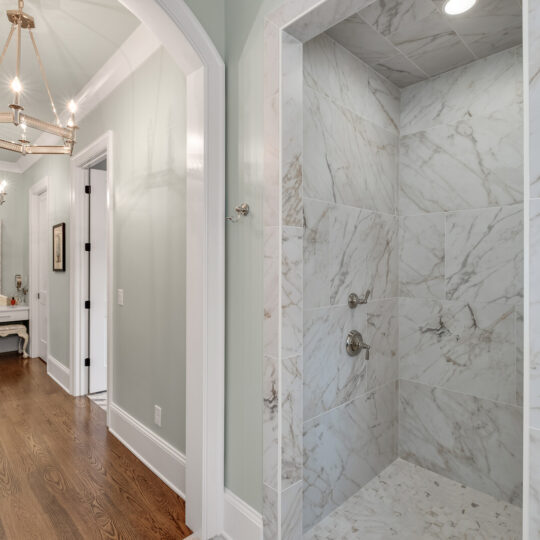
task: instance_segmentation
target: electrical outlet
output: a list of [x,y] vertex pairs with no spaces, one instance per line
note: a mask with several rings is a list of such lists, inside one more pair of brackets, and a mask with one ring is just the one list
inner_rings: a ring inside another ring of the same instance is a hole
[[159,426],[161,427],[161,420],[162,408],[157,405],[155,405],[154,408],[154,423]]
[[122,289],[118,289],[117,292],[117,302],[119,306],[123,306],[124,304],[124,290]]

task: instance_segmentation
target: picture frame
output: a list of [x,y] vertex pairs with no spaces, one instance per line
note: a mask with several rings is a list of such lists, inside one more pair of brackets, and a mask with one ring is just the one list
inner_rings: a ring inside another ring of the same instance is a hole
[[65,251],[65,223],[60,223],[53,226],[52,258],[53,262],[53,271],[58,272],[66,272]]

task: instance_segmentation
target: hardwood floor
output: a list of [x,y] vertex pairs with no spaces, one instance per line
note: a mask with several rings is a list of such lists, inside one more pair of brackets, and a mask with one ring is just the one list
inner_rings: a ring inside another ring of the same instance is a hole
[[107,431],[105,412],[87,398],[72,398],[46,375],[46,365],[39,359],[22,360],[18,357],[0,357],[0,539],[18,540],[37,539],[120,539],[182,539],[192,533],[185,524],[185,503]]

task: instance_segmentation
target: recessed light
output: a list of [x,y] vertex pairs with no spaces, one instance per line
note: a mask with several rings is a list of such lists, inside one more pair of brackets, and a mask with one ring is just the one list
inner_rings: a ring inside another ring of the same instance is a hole
[[448,0],[444,6],[444,10],[446,14],[453,15],[457,15],[465,12],[472,8],[475,4],[477,0]]

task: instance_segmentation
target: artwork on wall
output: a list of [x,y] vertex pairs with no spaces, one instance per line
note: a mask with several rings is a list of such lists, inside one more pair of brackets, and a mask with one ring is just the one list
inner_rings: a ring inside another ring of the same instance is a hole
[[61,223],[53,226],[53,271],[62,272],[66,271],[65,264],[65,223]]

